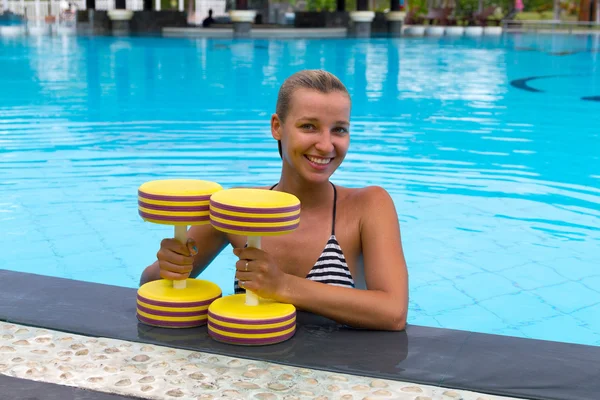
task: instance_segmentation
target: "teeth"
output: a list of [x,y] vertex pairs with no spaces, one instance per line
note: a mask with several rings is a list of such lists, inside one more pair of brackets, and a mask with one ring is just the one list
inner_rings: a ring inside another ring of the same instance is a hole
[[307,156],[308,159],[312,162],[318,164],[327,164],[332,160],[329,158],[325,159],[310,157],[312,156]]

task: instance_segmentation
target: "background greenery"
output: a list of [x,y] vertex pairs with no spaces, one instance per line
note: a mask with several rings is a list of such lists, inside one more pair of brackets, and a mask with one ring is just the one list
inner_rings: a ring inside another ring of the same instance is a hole
[[[522,0],[524,7],[521,19],[548,19],[552,18],[553,0]],[[335,11],[336,7],[336,0],[307,0],[307,11]],[[499,12],[503,16],[509,13],[514,8],[514,0],[484,0],[484,6],[495,5],[500,8]],[[478,0],[454,0],[457,8],[466,12],[475,11],[478,9]],[[571,15],[576,15],[579,3],[577,0],[561,0],[561,8],[565,10],[564,14]],[[427,13],[427,0],[403,0],[409,7],[418,9],[423,13]],[[384,11],[389,8],[389,0],[374,0],[374,11]],[[346,10],[351,11],[356,9],[356,0],[346,0]]]

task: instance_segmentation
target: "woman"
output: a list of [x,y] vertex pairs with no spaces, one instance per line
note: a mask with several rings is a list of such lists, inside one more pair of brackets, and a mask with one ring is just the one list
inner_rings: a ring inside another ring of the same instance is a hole
[[194,226],[188,232],[189,241],[185,245],[173,239],[163,240],[155,262],[144,270],[140,283],[162,278],[175,280],[198,276],[228,244],[232,245],[234,254],[240,259],[236,263],[236,293],[248,288],[262,297],[292,304],[298,308],[324,316],[343,324],[359,328],[386,330],[401,330],[405,327],[408,303],[408,280],[397,215],[392,199],[381,187],[349,188],[333,185],[329,179],[345,158],[349,145],[350,96],[344,85],[332,74],[318,70],[304,70],[289,77],[280,88],[275,112],[271,119],[271,135],[277,140],[283,163],[279,182],[264,189],[288,192],[298,197],[302,205],[299,228],[292,233],[281,236],[262,238],[262,249],[245,248],[246,238],[220,232],[208,225]]

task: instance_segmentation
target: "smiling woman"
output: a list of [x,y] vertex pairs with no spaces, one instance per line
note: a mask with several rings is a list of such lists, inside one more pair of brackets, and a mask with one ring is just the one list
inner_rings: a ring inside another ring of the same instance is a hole
[[227,245],[231,245],[237,258],[235,288],[238,293],[248,289],[262,297],[292,304],[298,308],[328,317],[340,323],[355,327],[386,330],[400,330],[405,328],[408,303],[408,278],[396,210],[390,195],[382,187],[348,188],[334,185],[329,179],[345,159],[350,143],[350,119],[351,101],[348,91],[337,77],[323,70],[303,70],[289,77],[280,88],[275,114],[271,117],[271,134],[278,142],[282,165],[280,181],[267,189],[290,193],[299,198],[302,205],[299,228],[289,235],[263,238],[262,249],[244,248],[246,238],[221,232],[209,225],[191,227],[186,244],[173,239],[164,239],[155,262],[146,268],[141,279],[141,284],[161,278],[178,280],[198,276]]

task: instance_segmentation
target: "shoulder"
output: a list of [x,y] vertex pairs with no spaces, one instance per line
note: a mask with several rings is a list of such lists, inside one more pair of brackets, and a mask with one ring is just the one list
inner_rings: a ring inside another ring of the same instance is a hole
[[382,224],[395,226],[399,225],[397,213],[393,199],[387,190],[380,186],[375,185],[358,188],[341,188],[340,193],[343,201],[347,203],[348,208],[356,218],[362,232],[369,226],[381,226]]
[[376,205],[393,206],[393,199],[386,189],[380,186],[373,185],[359,188],[349,188],[336,186],[346,201],[357,207],[357,211],[361,211],[360,214],[364,211],[366,214],[381,211],[371,208]]

